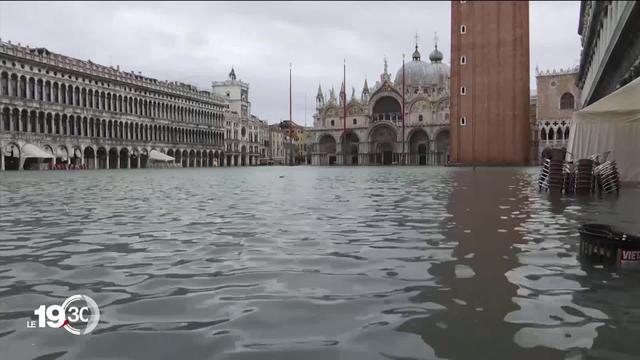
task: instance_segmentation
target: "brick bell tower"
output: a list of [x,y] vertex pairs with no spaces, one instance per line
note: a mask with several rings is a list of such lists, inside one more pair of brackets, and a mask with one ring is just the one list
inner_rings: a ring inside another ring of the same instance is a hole
[[450,129],[450,163],[462,165],[527,165],[529,156],[529,121],[528,117],[529,95],[529,3],[525,1],[451,1],[451,26]]

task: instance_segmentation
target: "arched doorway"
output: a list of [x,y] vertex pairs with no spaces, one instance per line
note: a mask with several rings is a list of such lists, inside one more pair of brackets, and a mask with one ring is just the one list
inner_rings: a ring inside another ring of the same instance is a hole
[[125,169],[129,168],[129,150],[125,147],[124,147],[120,150],[119,159],[120,163],[119,164],[119,168],[121,169]]
[[357,135],[352,132],[347,133],[343,143],[344,163],[346,165],[357,165],[359,161],[359,139]]
[[56,163],[62,163],[67,164],[69,160],[69,154],[67,149],[65,145],[61,145],[57,148],[56,155]]
[[109,169],[117,169],[119,164],[118,161],[118,150],[115,148],[111,148],[108,154],[109,160],[108,165],[109,163]]
[[[97,160],[97,164],[99,169],[107,169],[108,167],[108,154],[105,148],[104,147],[100,147],[97,151],[97,157],[96,155]],[[85,158],[86,156],[87,148],[85,148]]]
[[[56,152],[53,149],[50,145],[45,145],[42,147],[44,151],[52,155],[52,159],[51,157],[48,162],[49,163],[49,167],[52,168],[55,163]],[[47,161],[46,159],[45,161]]]
[[183,150],[182,153],[182,167],[186,168],[187,166],[188,168],[189,156],[188,152],[187,150]]
[[214,159],[214,155],[213,151],[209,151],[208,153],[208,157],[207,166],[209,167],[213,167]]
[[241,152],[240,165],[242,166],[246,166],[246,158],[247,150],[246,146],[243,145],[241,148]]
[[147,168],[148,166],[148,150],[145,148],[143,148],[140,153],[140,168]]
[[131,152],[129,160],[130,168],[138,168],[139,164],[139,156],[140,154],[138,149],[133,149]]
[[196,161],[195,166],[198,167],[202,167],[202,155],[200,150],[199,149],[196,153]]
[[182,154],[180,150],[176,150],[175,154],[175,158],[174,162],[181,165],[182,163]]
[[196,155],[195,151],[193,150],[192,149],[189,153],[189,167],[195,167]]
[[2,152],[3,152],[2,156],[4,156],[4,160],[5,170],[19,170],[20,162],[20,147],[14,143],[10,143],[4,148]]
[[[92,169],[98,168],[97,167],[96,162],[95,153],[92,147],[88,146],[84,149],[83,156],[84,158],[84,162],[87,168]],[[80,154],[80,149],[75,149],[74,152],[75,157],[74,162],[77,166],[80,162],[79,156]]]
[[370,136],[370,149],[373,150],[371,163],[381,165],[390,165],[397,161],[397,155],[394,151],[394,147],[396,142],[397,136],[394,129],[387,125],[380,125],[373,129]]
[[422,129],[417,129],[410,135],[409,140],[409,156],[408,163],[411,165],[427,165],[427,154],[429,146],[429,139],[427,133]]
[[173,149],[169,149],[166,154],[167,155],[175,158],[174,154],[174,150]]
[[319,150],[321,158],[319,163],[322,165],[333,165],[336,161],[336,142],[333,136],[329,135],[330,134],[325,134],[320,138],[319,143]]
[[444,165],[448,163],[449,159],[449,131],[445,129],[441,131],[437,134],[435,141],[436,141],[437,165]]

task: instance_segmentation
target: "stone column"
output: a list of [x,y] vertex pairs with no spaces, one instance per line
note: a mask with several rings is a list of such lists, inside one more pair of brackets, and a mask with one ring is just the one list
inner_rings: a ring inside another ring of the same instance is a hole
[[116,164],[116,169],[120,169],[120,155],[119,150],[116,155],[116,160],[115,158]]
[[138,154],[137,159],[137,168],[140,169],[141,163],[141,154]]
[[[110,169],[110,162],[109,153],[107,150],[106,163],[106,169]],[[97,151],[96,153],[96,159],[97,157]]]
[[128,169],[130,169],[131,161],[131,159],[130,154],[129,154],[126,159],[127,166],[125,167]]
[[5,171],[5,165],[3,149],[0,146],[0,171]]

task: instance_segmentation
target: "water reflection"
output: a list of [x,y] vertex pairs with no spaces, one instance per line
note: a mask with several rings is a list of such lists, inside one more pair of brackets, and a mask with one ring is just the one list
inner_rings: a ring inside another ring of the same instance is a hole
[[[618,200],[557,198],[537,193],[531,185],[537,175],[535,169],[369,168],[275,168],[6,173],[0,175],[0,358],[26,358],[251,359],[379,359],[574,358],[629,358],[640,352],[636,339],[640,335],[639,274],[581,265],[576,258],[579,221],[603,221],[634,228],[640,221],[637,209],[640,191],[627,189]],[[39,304],[54,304],[75,293],[90,295],[102,310],[101,323],[92,335],[80,338],[58,330],[26,330],[24,322]]]

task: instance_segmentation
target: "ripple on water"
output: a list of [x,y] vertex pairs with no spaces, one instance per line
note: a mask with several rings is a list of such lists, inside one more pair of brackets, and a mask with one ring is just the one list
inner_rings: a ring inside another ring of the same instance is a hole
[[[640,279],[636,274],[582,267],[576,257],[577,225],[583,221],[617,221],[627,225],[640,224],[634,205],[640,198],[637,191],[614,202],[607,200],[552,199],[533,190],[537,172],[529,169],[383,168],[273,168],[0,173],[0,346],[3,358],[134,358],[138,359],[213,358],[218,359],[281,358],[410,359],[471,358],[503,348],[505,358],[564,358],[582,351],[596,358],[640,353],[636,340],[640,335]],[[93,335],[81,339],[55,330],[28,331],[23,323],[39,304],[58,304],[75,292],[92,296],[101,307],[101,322]]]

